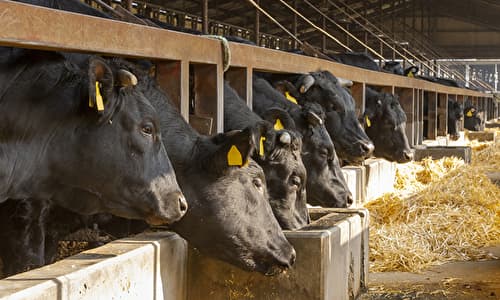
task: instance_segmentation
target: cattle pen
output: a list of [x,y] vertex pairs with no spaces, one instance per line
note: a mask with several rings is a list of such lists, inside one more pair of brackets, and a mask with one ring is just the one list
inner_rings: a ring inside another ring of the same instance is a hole
[[[360,68],[321,58],[318,53],[326,48],[328,31],[315,36],[320,46],[312,47],[306,43],[305,52],[310,56],[281,51],[299,45],[292,37],[265,33],[269,28],[260,25],[267,13],[258,5],[266,1],[242,1],[241,10],[253,17],[251,26],[232,26],[209,17],[209,0],[185,1],[198,4],[199,14],[161,7],[162,1],[85,1],[104,11],[113,5],[118,21],[6,0],[0,0],[0,46],[52,51],[86,53],[131,59],[146,59],[154,63],[154,76],[161,88],[167,91],[183,118],[202,135],[213,135],[224,132],[224,82],[228,82],[251,109],[253,76],[257,72],[273,74],[301,74],[322,70],[330,71],[335,76],[352,81],[350,91],[356,103],[356,113],[360,118],[366,108],[366,87],[375,87],[383,92],[397,95],[406,117],[406,133],[410,147],[426,154],[425,144],[442,147],[438,152],[470,159],[471,147],[451,147],[448,124],[449,98],[462,105],[471,104],[484,112],[484,121],[493,122],[500,118],[500,102],[493,90],[448,86],[416,78]],[[343,169],[355,201],[354,208],[313,208],[309,211],[312,222],[306,230],[284,232],[297,251],[297,267],[280,279],[255,276],[227,264],[202,256],[188,247],[187,242],[173,232],[155,232],[120,240],[61,261],[59,265],[52,265],[0,280],[0,299],[286,299],[359,299],[368,286],[368,229],[370,224],[369,209],[363,208],[365,202],[379,197],[392,189],[396,174],[396,164],[380,159],[368,159],[360,166],[348,166]],[[147,12],[151,16],[163,15],[172,23],[184,25],[190,21],[192,29],[200,30],[200,34],[193,34],[151,26],[151,22],[142,22],[131,13]],[[288,22],[289,28],[297,37],[299,13],[292,13],[280,23]],[[235,34],[253,40],[260,46],[228,41],[220,37]],[[433,62],[422,55],[422,60],[411,60],[422,68]],[[326,30],[326,16],[318,18],[321,29]],[[373,6],[382,8],[382,1],[370,1]],[[395,60],[397,50],[391,48],[389,56]],[[334,9],[332,1],[321,1],[324,5]],[[426,73],[438,75],[437,66]],[[278,1],[292,5],[298,1]],[[227,7],[220,10],[231,16]],[[464,131],[463,119],[458,127]],[[494,132],[493,141],[500,138]],[[394,1],[400,4],[413,1]],[[365,33],[364,43],[370,40]]]

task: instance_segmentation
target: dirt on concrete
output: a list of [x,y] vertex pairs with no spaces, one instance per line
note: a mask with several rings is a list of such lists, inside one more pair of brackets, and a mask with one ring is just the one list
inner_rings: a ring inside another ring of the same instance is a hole
[[[469,262],[455,262],[433,267],[419,274],[403,272],[370,273],[368,283],[368,291],[358,298],[360,300],[373,300],[377,299],[400,300],[442,300],[446,299],[461,300],[484,300],[500,299],[500,259],[492,259],[492,260]],[[500,245],[488,249],[495,257],[500,257]]]

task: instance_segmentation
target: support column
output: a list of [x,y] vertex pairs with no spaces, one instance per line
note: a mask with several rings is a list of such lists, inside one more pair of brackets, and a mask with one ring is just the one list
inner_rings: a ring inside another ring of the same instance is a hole
[[466,64],[465,67],[465,86],[468,87],[469,87],[470,77],[470,65]]
[[[255,20],[254,27],[255,39],[254,41],[257,46],[260,46],[260,13],[255,7]],[[260,5],[260,0],[256,0],[255,2],[259,5]]]
[[498,64],[493,65],[495,66],[494,79],[494,91],[497,92],[498,90]]
[[202,30],[203,34],[208,34],[209,28],[208,8],[208,0],[202,0]]

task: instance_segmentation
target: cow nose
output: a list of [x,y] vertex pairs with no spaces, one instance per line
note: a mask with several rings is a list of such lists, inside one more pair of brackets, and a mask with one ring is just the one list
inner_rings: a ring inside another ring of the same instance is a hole
[[410,150],[405,150],[404,152],[403,150],[403,154],[404,158],[408,161],[411,161],[413,158],[413,152]]
[[289,267],[293,266],[296,260],[296,252],[294,248],[293,247],[290,255],[289,263]]
[[368,155],[371,155],[369,154],[373,153],[375,147],[374,146],[372,142],[360,141],[360,144],[363,151]]
[[183,214],[187,211],[188,207],[187,201],[182,193],[179,193],[179,199],[178,197],[179,205],[179,209],[182,214]]

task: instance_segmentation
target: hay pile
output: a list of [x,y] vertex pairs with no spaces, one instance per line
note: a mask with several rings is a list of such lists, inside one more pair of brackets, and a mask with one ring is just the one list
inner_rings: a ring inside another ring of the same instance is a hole
[[479,248],[500,243],[500,188],[492,183],[485,175],[486,171],[500,171],[500,143],[497,143],[473,154],[473,165],[464,165],[462,160],[454,158],[445,158],[435,161],[425,159],[422,163],[414,162],[398,166],[396,185],[396,192],[384,196],[371,202],[366,205],[371,214],[370,243],[370,272],[403,271],[417,272],[429,266],[455,260],[475,260],[487,258],[489,254]]

